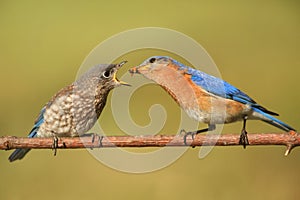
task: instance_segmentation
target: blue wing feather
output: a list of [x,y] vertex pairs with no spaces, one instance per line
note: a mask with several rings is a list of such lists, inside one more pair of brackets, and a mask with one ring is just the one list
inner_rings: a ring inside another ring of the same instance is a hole
[[36,137],[37,132],[40,126],[44,121],[44,114],[46,107],[43,107],[37,119],[36,120],[34,125],[28,136],[30,138]]
[[248,104],[252,106],[253,107],[257,108],[266,113],[273,115],[278,115],[277,113],[270,111],[256,103],[253,99],[243,92],[237,88],[227,82],[223,80],[195,69],[188,67],[177,61],[173,60],[172,61],[173,63],[178,66],[180,70],[185,70],[186,72],[187,73],[191,75],[191,80],[196,84],[205,90],[213,94],[218,96],[236,101],[244,104]]
[[256,102],[251,98],[247,95],[238,89],[227,82],[223,80],[205,73],[195,69],[185,66],[182,64],[178,65],[180,66],[181,70],[187,70],[187,73],[191,75],[191,80],[198,85],[207,91],[216,95],[219,96],[230,99],[236,100],[242,103],[246,103],[255,104]]

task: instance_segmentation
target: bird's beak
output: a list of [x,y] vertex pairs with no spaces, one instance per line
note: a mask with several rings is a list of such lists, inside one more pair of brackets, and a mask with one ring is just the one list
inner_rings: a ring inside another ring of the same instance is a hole
[[118,80],[116,76],[116,74],[118,70],[119,69],[126,63],[128,62],[126,61],[122,61],[122,62],[116,65],[116,70],[113,75],[113,80],[119,85],[131,86],[131,85],[123,81]]
[[150,65],[148,64],[144,65],[142,65],[134,67],[129,70],[129,72],[131,75],[136,74],[143,74],[143,72],[149,71],[150,67]]

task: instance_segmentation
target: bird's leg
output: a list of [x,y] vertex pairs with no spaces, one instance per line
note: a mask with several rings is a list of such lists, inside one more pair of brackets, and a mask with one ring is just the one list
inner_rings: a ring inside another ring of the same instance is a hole
[[53,138],[52,150],[54,151],[54,155],[55,157],[57,153],[58,143],[58,138],[59,137],[55,136]]
[[96,138],[98,139],[98,146],[101,147],[102,147],[102,144],[103,136],[95,133],[92,133],[92,142],[93,144]]
[[249,145],[249,143],[247,135],[246,126],[247,116],[245,116],[243,120],[243,126],[240,137],[239,144],[243,145],[243,148],[246,148],[247,145]]
[[[98,146],[101,147],[102,147],[102,141],[104,137],[101,135],[94,133],[88,133],[83,135],[84,137],[88,137],[86,136],[90,137],[89,136],[92,137],[92,141],[90,142],[95,143],[93,142],[98,141]],[[93,148],[90,149],[93,150]]]
[[184,133],[184,138],[183,136],[184,144],[187,145],[186,140],[187,136],[191,135],[192,136],[192,140],[194,140],[194,136],[201,133],[210,131],[215,130],[216,126],[213,124],[214,125],[209,125],[209,127],[204,129],[199,129],[201,130],[186,132],[183,128],[180,133],[180,134]]

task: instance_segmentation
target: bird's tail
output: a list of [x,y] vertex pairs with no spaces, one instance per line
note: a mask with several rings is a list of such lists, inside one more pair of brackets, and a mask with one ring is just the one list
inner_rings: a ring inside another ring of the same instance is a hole
[[296,131],[295,129],[285,123],[270,115],[257,108],[252,108],[254,111],[253,116],[258,118],[267,123],[272,125],[285,131]]
[[[22,159],[31,149],[17,149],[8,157],[10,158],[8,158],[10,162],[11,162]],[[34,127],[28,136],[29,138],[33,138],[36,137],[37,131],[36,127]]]
[[19,159],[21,159],[32,149],[16,149],[9,157],[9,161],[12,162]]

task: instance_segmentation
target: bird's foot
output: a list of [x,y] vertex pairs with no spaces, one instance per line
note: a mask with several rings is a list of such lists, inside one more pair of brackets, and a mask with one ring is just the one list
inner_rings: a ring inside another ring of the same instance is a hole
[[[186,141],[187,137],[190,136],[192,137],[192,140],[194,140],[194,136],[198,133],[195,131],[186,132],[183,128],[180,132],[180,135],[184,134],[183,138],[185,146],[186,145],[188,145]],[[196,146],[192,146],[193,148]]]
[[54,155],[55,157],[57,153],[58,143],[59,138],[56,136],[54,136],[53,139],[52,150],[54,151]]
[[[104,137],[101,135],[94,133],[90,134],[92,135],[92,143],[95,143],[93,142],[98,141],[98,146],[101,147],[102,147],[102,141]],[[93,148],[90,149],[93,150]]]
[[239,144],[244,146],[242,147],[245,149],[248,144],[249,146],[248,136],[247,135],[247,131],[244,129],[243,129],[240,136]]

